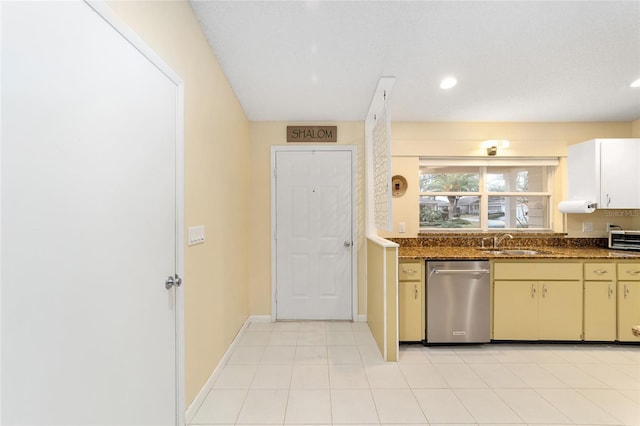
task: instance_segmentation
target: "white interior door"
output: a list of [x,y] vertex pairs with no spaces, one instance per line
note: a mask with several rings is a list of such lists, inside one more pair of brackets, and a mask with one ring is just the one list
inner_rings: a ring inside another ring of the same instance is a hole
[[352,249],[353,236],[352,231],[352,151],[307,150],[303,151],[276,151],[275,156],[275,220],[276,236],[275,240],[276,254],[276,319],[352,319]]
[[177,262],[180,208],[176,200],[181,166],[176,166],[180,90],[176,84],[87,4],[79,2],[2,2],[1,269],[2,424],[81,425],[176,425],[177,407],[176,316],[182,292],[165,288],[165,280],[181,269]]

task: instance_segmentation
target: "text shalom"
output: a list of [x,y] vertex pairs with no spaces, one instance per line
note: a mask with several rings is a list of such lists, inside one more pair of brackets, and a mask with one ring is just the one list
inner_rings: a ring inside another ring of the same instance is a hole
[[311,138],[314,139],[326,139],[333,138],[333,130],[329,129],[293,129],[292,133],[292,137],[295,139]]

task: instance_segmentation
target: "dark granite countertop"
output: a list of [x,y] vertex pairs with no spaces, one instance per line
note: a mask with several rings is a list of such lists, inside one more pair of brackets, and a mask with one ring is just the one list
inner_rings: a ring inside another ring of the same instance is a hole
[[[521,260],[532,259],[558,260],[567,259],[583,260],[588,259],[601,259],[605,260],[626,259],[635,259],[640,261],[640,252],[617,250],[609,250],[607,246],[608,240],[604,238],[570,238],[563,234],[553,233],[515,233],[511,234],[499,233],[466,233],[441,233],[433,233],[415,238],[389,238],[399,244],[399,260],[422,259],[517,259]],[[532,250],[536,253],[519,253],[512,250]],[[492,247],[494,243],[495,236],[499,245],[497,249],[483,247]],[[513,252],[503,252],[509,250]]]
[[483,249],[479,247],[450,246],[406,247],[400,246],[398,255],[400,260],[447,259],[548,259],[603,259],[607,260],[624,259],[636,259],[640,261],[640,253],[610,250],[603,248],[561,247],[546,246],[540,247],[505,247],[504,250],[516,250],[520,249],[537,251],[536,254],[495,253],[492,249]]

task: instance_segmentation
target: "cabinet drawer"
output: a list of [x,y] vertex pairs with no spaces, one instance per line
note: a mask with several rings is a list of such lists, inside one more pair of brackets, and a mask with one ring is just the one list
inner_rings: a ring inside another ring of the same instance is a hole
[[406,263],[399,263],[399,281],[420,281],[422,273],[422,262],[408,262]]
[[596,280],[606,281],[610,281],[615,280],[615,263],[584,263],[584,279],[598,281]]
[[496,262],[494,265],[494,279],[503,280],[582,280],[582,263],[542,263],[534,262],[528,263],[522,262],[504,263]]
[[640,281],[640,263],[618,263],[618,280],[636,280]]

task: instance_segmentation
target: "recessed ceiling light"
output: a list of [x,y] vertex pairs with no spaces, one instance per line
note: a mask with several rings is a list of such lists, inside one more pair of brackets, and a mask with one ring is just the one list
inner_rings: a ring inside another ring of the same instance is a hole
[[448,77],[446,78],[445,78],[441,81],[440,86],[441,89],[449,89],[453,87],[457,84],[457,79],[456,79],[453,77]]
[[634,81],[630,84],[630,87],[635,88],[640,87],[640,78]]

